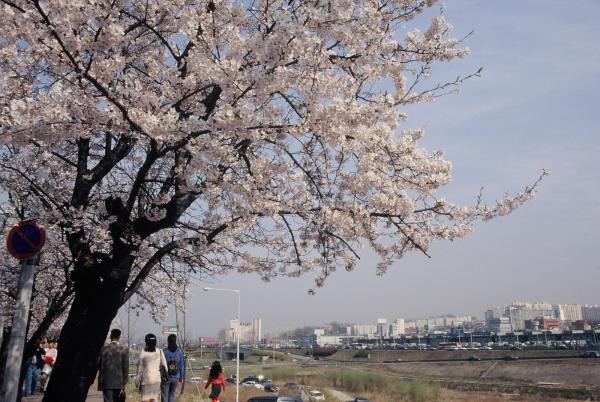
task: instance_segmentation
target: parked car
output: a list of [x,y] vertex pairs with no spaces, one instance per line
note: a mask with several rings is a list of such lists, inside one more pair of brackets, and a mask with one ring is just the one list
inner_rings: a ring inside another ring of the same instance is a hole
[[303,388],[302,385],[294,383],[286,383],[283,387],[296,392],[302,392]]
[[312,401],[325,401],[325,397],[322,392],[321,392],[318,390],[312,390],[310,391],[309,392],[309,400]]
[[481,358],[477,356],[471,356],[467,359],[470,361],[481,361]]
[[233,376],[226,378],[225,381],[230,384],[236,384],[237,381],[235,377],[236,376]]
[[369,401],[366,397],[358,396],[356,397],[351,401],[348,402],[369,402]]
[[242,386],[249,387],[255,387],[257,383],[254,381],[252,380],[242,381]]
[[583,354],[582,353],[582,357],[589,358],[600,358],[600,352],[598,351],[588,351]]
[[511,355],[507,355],[503,357],[503,360],[508,361],[515,361],[520,359],[518,358],[520,357]]
[[264,391],[268,392],[272,392],[272,393],[280,391],[279,390],[279,388],[274,384],[265,384],[264,387]]
[[302,402],[302,399],[298,397],[288,396],[273,396],[263,395],[265,396],[260,396],[252,397],[247,400],[247,402]]

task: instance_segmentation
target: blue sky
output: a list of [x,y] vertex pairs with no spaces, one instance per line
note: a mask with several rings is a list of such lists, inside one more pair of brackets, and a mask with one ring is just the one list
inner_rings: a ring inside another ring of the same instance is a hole
[[[489,203],[507,191],[516,192],[533,182],[544,167],[553,173],[543,181],[535,199],[507,217],[478,225],[469,237],[450,243],[438,243],[431,248],[431,260],[417,253],[398,262],[383,278],[375,275],[375,258],[366,252],[356,271],[335,273],[315,297],[306,292],[312,285],[312,276],[264,283],[253,275],[232,275],[216,279],[213,285],[242,289],[242,322],[261,316],[265,332],[282,331],[307,324],[317,324],[335,320],[372,323],[379,317],[394,318],[423,317],[447,313],[482,315],[485,309],[515,300],[540,300],[565,303],[600,303],[598,288],[600,281],[600,70],[600,2],[594,0],[566,1],[456,1],[448,2],[444,12],[459,38],[474,30],[466,44],[473,51],[467,59],[440,66],[436,72],[439,80],[467,74],[483,67],[482,77],[464,83],[460,95],[448,95],[433,103],[409,108],[409,127],[427,127],[422,145],[429,150],[442,149],[454,167],[454,181],[441,192],[447,199],[472,204],[481,186],[485,187],[484,197]],[[195,336],[214,336],[235,314],[233,295],[202,292],[201,288],[212,284],[198,284],[189,304],[188,329]],[[136,324],[137,336],[148,330],[158,331],[159,326],[143,316]],[[165,323],[175,322],[172,314]]]

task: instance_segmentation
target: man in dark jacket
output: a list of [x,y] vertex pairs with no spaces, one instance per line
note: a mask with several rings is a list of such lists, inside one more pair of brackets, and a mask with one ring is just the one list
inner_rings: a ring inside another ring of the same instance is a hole
[[104,402],[114,402],[119,401],[119,396],[124,389],[128,381],[129,361],[129,353],[127,348],[119,344],[121,333],[120,329],[113,329],[110,334],[110,343],[104,345],[100,353],[99,362],[99,375],[98,386],[103,392]]

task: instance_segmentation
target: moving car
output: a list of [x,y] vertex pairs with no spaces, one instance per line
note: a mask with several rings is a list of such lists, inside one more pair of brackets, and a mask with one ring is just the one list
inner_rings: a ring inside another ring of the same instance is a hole
[[309,395],[310,401],[325,401],[325,397],[322,392],[321,392],[318,390],[311,390],[310,392],[309,390]]
[[481,361],[481,358],[477,356],[471,356],[467,359],[470,361]]

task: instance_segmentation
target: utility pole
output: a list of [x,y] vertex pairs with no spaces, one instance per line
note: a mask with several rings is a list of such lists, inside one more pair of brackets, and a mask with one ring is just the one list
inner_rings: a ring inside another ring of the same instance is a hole
[[128,302],[127,311],[127,348],[130,349],[131,345],[130,346],[131,342],[130,321],[131,305],[131,301],[129,298]]

